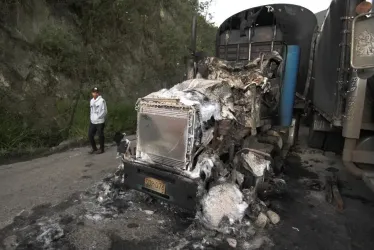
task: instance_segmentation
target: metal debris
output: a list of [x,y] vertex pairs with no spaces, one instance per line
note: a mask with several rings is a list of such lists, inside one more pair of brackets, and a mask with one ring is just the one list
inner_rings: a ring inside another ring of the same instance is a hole
[[326,196],[326,200],[328,203],[332,203],[333,198],[332,189],[332,180],[331,176],[326,176],[326,183],[325,187],[326,186],[325,190]]
[[338,187],[338,178],[336,174],[333,174],[333,176],[327,176],[326,179],[326,188],[325,186],[326,193],[325,197],[327,202],[332,203],[334,202],[339,212],[342,212],[344,208],[344,203],[340,194]]
[[332,180],[332,189],[333,197],[337,207],[338,211],[343,211],[344,207],[344,203],[340,194],[338,187],[338,179],[337,175],[334,174]]

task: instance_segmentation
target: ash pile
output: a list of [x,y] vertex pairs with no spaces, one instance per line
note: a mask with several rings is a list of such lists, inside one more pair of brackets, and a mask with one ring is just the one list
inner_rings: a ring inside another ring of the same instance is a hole
[[276,192],[280,193],[285,190],[285,182],[276,176],[282,171],[282,149],[285,143],[283,131],[272,126],[272,120],[278,111],[281,85],[280,74],[283,64],[282,57],[276,52],[267,55],[261,54],[259,58],[250,61],[240,62],[229,62],[214,58],[206,58],[198,64],[197,78],[180,83],[169,89],[164,89],[153,93],[139,100],[138,105],[142,102],[149,102],[161,104],[163,100],[178,99],[179,103],[183,105],[193,107],[197,115],[194,131],[193,149],[190,158],[182,172],[198,182],[198,203],[197,218],[206,228],[225,233],[235,232],[234,225],[246,223],[263,229],[268,224],[277,224],[280,219],[278,215],[269,209],[265,201],[260,199],[261,195],[265,195]]

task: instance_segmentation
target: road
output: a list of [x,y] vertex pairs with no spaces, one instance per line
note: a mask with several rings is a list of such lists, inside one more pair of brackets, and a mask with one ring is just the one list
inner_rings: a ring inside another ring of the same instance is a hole
[[8,165],[0,166],[0,196],[1,200],[0,213],[0,228],[11,222],[14,217],[22,211],[38,205],[47,203],[56,204],[75,192],[82,191],[102,179],[107,174],[114,171],[112,170],[119,164],[115,158],[115,148],[110,148],[105,154],[92,156],[87,154],[89,148],[80,148],[30,161]]
[[[115,193],[108,176],[115,171],[118,164],[114,147],[109,147],[105,154],[92,156],[87,154],[89,148],[79,148],[30,161],[0,166],[0,249],[166,249],[170,248],[201,249],[230,249],[224,236],[198,228],[192,228],[194,215],[172,206],[155,201],[150,201],[148,197],[131,190],[121,190]],[[275,226],[271,225],[259,233],[243,232],[230,235],[237,240],[237,249],[370,249],[374,244],[374,194],[370,192],[362,182],[354,179],[345,172],[338,156],[310,149],[305,146],[305,136],[301,136],[301,141],[288,158],[284,178],[289,186],[285,195],[271,197],[269,206],[281,216],[281,222]],[[333,205],[326,202],[323,187],[324,176],[336,171],[340,180],[340,189],[344,202],[344,211],[339,213]],[[98,197],[104,197],[104,201],[98,203]]]

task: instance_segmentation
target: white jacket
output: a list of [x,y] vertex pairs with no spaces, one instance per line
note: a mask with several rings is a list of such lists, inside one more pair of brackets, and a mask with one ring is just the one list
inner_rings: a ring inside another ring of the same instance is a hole
[[96,99],[92,98],[90,102],[90,119],[92,124],[101,124],[105,122],[106,114],[107,116],[107,108],[105,100],[100,96],[99,95]]

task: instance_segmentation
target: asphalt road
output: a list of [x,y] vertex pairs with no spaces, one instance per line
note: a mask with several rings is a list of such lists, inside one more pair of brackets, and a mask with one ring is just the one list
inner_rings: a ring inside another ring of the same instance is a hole
[[113,171],[118,165],[118,161],[115,157],[116,154],[114,146],[101,155],[88,155],[89,148],[80,148],[42,158],[37,159],[30,161],[0,166],[0,228],[12,222],[13,218],[18,214],[23,211],[39,205],[48,203],[55,204],[59,203],[73,193],[83,191],[103,178],[107,174]]
[[163,203],[155,202],[149,202],[149,197],[130,190],[121,193],[118,199],[111,199],[110,204],[97,202],[98,195],[108,186],[103,179],[116,171],[119,161],[116,157],[116,147],[108,147],[105,153],[100,155],[88,155],[89,148],[79,148],[41,158],[35,160],[0,166],[0,249],[162,249],[170,242],[178,240],[178,232],[182,232],[191,224],[193,215]]
[[[98,196],[108,189],[109,178],[104,178],[114,172],[118,164],[114,147],[107,149],[105,154],[92,156],[87,154],[89,148],[80,148],[30,161],[0,166],[0,249],[180,249],[199,249],[203,246],[207,249],[229,249],[226,238],[214,233],[199,234],[199,228],[191,230],[194,215],[169,205],[158,202],[151,202],[147,196],[128,190],[122,190],[108,202],[98,203]],[[271,197],[269,206],[281,216],[281,222],[277,225],[268,227],[261,233],[261,237],[254,237],[252,232],[237,232],[230,236],[238,241],[236,249],[371,249],[374,245],[374,194],[360,181],[355,180],[345,172],[338,156],[307,148],[305,144],[305,130],[302,131],[301,141],[288,158],[284,177],[288,186],[288,192],[281,196]],[[324,176],[336,171],[340,180],[340,189],[344,202],[344,211],[339,213],[333,205],[326,202],[323,187]],[[209,248],[209,240],[223,241]]]

